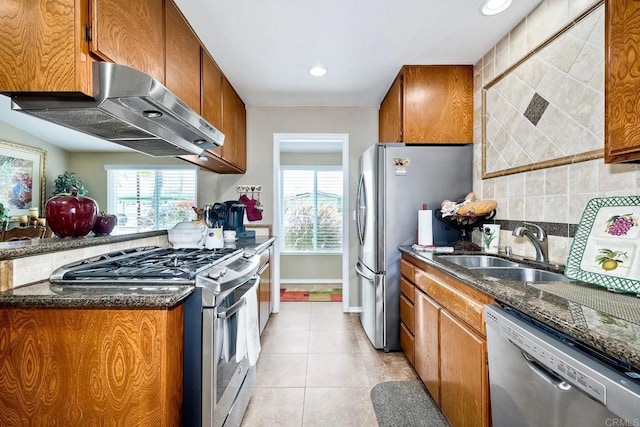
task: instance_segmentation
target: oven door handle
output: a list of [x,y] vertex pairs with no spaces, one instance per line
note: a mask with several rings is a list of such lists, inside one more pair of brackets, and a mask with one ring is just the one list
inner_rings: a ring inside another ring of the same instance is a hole
[[[246,304],[246,298],[242,297],[242,298],[230,307],[224,312],[217,313],[217,318],[226,319],[230,317],[238,311],[242,307]],[[254,280],[254,285],[246,292],[250,292],[256,289],[257,286],[259,286],[260,276],[256,275],[249,280]]]

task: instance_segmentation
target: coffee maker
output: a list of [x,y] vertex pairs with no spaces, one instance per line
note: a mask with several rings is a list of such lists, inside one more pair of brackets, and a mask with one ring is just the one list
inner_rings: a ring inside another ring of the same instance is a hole
[[255,230],[245,230],[244,222],[245,210],[246,206],[242,203],[236,200],[232,201],[226,201],[225,204],[227,207],[227,216],[223,225],[224,230],[235,230],[237,238],[250,238],[255,237]]

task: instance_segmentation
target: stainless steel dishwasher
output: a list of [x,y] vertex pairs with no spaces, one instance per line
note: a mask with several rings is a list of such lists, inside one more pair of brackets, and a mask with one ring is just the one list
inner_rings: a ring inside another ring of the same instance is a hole
[[486,321],[492,418],[494,427],[542,426],[546,427],[585,426],[611,427],[618,426],[640,426],[640,381],[632,378],[636,373],[627,373],[581,350],[570,338],[515,311],[487,304],[484,311]]

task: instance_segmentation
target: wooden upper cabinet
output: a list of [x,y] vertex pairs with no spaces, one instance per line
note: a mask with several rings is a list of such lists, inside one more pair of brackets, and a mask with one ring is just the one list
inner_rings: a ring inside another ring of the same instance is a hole
[[161,83],[165,83],[165,45],[163,17],[164,13],[163,0],[91,0],[92,28],[92,36],[90,47],[92,53],[103,60],[129,66],[151,75]]
[[201,81],[200,77],[201,67],[201,47],[198,39],[180,12],[171,0],[165,0],[165,39],[166,53],[165,86],[196,112],[200,114],[201,110]]
[[398,142],[402,141],[402,74],[397,76],[383,100],[380,107],[379,114],[379,142]]
[[[205,50],[201,48],[201,65],[202,93],[201,97],[202,103],[202,115],[204,119],[222,131],[222,88],[223,74],[215,62]],[[222,147],[217,147],[211,151],[220,158],[222,155]]]
[[222,99],[223,107],[222,111],[223,115],[222,127],[222,131],[225,135],[224,144],[222,148],[223,157],[229,161],[235,164],[237,153],[236,141],[237,127],[237,96],[231,84],[225,77],[223,77],[222,86]]
[[[379,120],[381,142],[393,142],[400,141],[410,144],[454,144],[459,143],[464,144],[473,143],[473,66],[443,65],[435,66],[404,66],[391,87],[381,106]],[[399,104],[397,98],[401,98]]]
[[246,153],[246,108],[244,103],[240,97],[238,96],[236,100],[237,113],[236,132],[236,164],[242,171],[246,171],[246,160],[247,162]]
[[0,92],[5,93],[33,91],[79,93],[92,95],[91,75],[91,60],[88,54],[88,43],[85,37],[84,27],[88,22],[89,14],[87,0],[1,0],[0,5],[0,81]]
[[605,162],[610,163],[634,161],[640,161],[640,98],[640,46],[637,42],[640,38],[640,2],[629,0],[607,0],[605,10],[605,42],[606,50],[605,73]]

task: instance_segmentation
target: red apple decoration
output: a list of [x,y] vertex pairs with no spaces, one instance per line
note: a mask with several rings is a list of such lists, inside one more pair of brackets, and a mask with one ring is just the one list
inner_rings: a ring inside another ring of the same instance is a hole
[[113,230],[117,223],[117,216],[108,214],[101,212],[97,217],[96,221],[92,229],[95,235],[109,235]]
[[77,237],[87,235],[92,229],[95,224],[98,213],[98,205],[92,198],[77,196],[77,188],[72,188],[71,194],[62,194],[54,196],[47,201],[45,207],[45,216],[48,225],[55,234],[60,237]]

